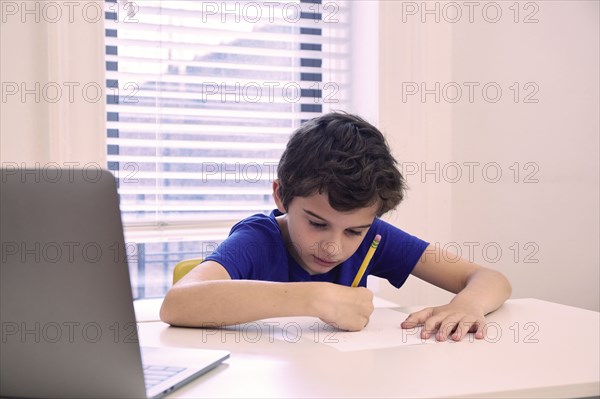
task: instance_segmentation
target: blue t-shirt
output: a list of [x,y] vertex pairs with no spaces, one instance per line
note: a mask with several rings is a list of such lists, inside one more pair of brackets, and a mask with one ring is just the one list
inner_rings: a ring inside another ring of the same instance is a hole
[[279,211],[275,210],[269,216],[261,214],[251,216],[234,225],[227,239],[210,255],[204,260],[211,260],[219,263],[226,269],[232,279],[242,279],[278,282],[322,281],[335,283],[347,286],[351,285],[364,258],[376,234],[380,234],[382,238],[374,255],[359,285],[365,287],[368,274],[387,279],[391,284],[398,288],[404,283],[428,245],[425,241],[409,234],[378,218],[375,219],[356,252],[347,260],[325,274],[310,275],[297,263],[287,249],[280,229],[275,217],[280,215]]

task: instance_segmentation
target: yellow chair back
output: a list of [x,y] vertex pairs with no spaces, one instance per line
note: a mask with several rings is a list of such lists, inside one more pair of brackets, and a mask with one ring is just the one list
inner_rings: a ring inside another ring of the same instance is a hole
[[203,259],[191,259],[185,260],[180,262],[175,265],[173,272],[173,284],[174,284],[187,274],[190,271],[195,267],[201,263]]

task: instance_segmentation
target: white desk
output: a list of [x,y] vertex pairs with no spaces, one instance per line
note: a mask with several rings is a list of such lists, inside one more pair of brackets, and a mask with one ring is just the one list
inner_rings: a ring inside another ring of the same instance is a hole
[[[172,397],[439,397],[459,396],[498,397],[568,397],[599,396],[600,389],[599,313],[534,299],[510,300],[499,310],[488,316],[490,338],[481,341],[467,338],[459,343],[448,342],[346,352],[305,339],[294,342],[276,339],[265,333],[260,337],[240,329],[233,331],[174,328],[160,322],[143,322],[138,324],[141,345],[226,349],[231,352],[231,358],[207,374],[174,393]],[[422,307],[395,309],[407,313]],[[293,319],[268,319],[282,322]]]

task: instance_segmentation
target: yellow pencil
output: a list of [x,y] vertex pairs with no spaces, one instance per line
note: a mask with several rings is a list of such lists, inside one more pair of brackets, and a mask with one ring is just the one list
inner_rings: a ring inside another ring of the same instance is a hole
[[381,239],[381,235],[377,234],[368,250],[364,260],[363,261],[351,286],[353,287],[357,287],[365,272],[367,267],[371,260],[378,246]]

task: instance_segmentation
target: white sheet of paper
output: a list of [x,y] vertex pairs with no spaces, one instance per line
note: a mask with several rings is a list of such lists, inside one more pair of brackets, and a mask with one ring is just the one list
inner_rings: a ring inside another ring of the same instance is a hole
[[288,342],[294,342],[300,339],[310,340],[316,343],[327,345],[340,351],[354,351],[429,343],[433,340],[424,340],[420,338],[421,327],[402,329],[400,325],[409,315],[389,308],[376,308],[371,316],[369,323],[364,329],[358,332],[350,332],[337,329],[315,318],[303,317],[290,319],[290,321],[277,323],[275,328],[271,330],[274,338]]

